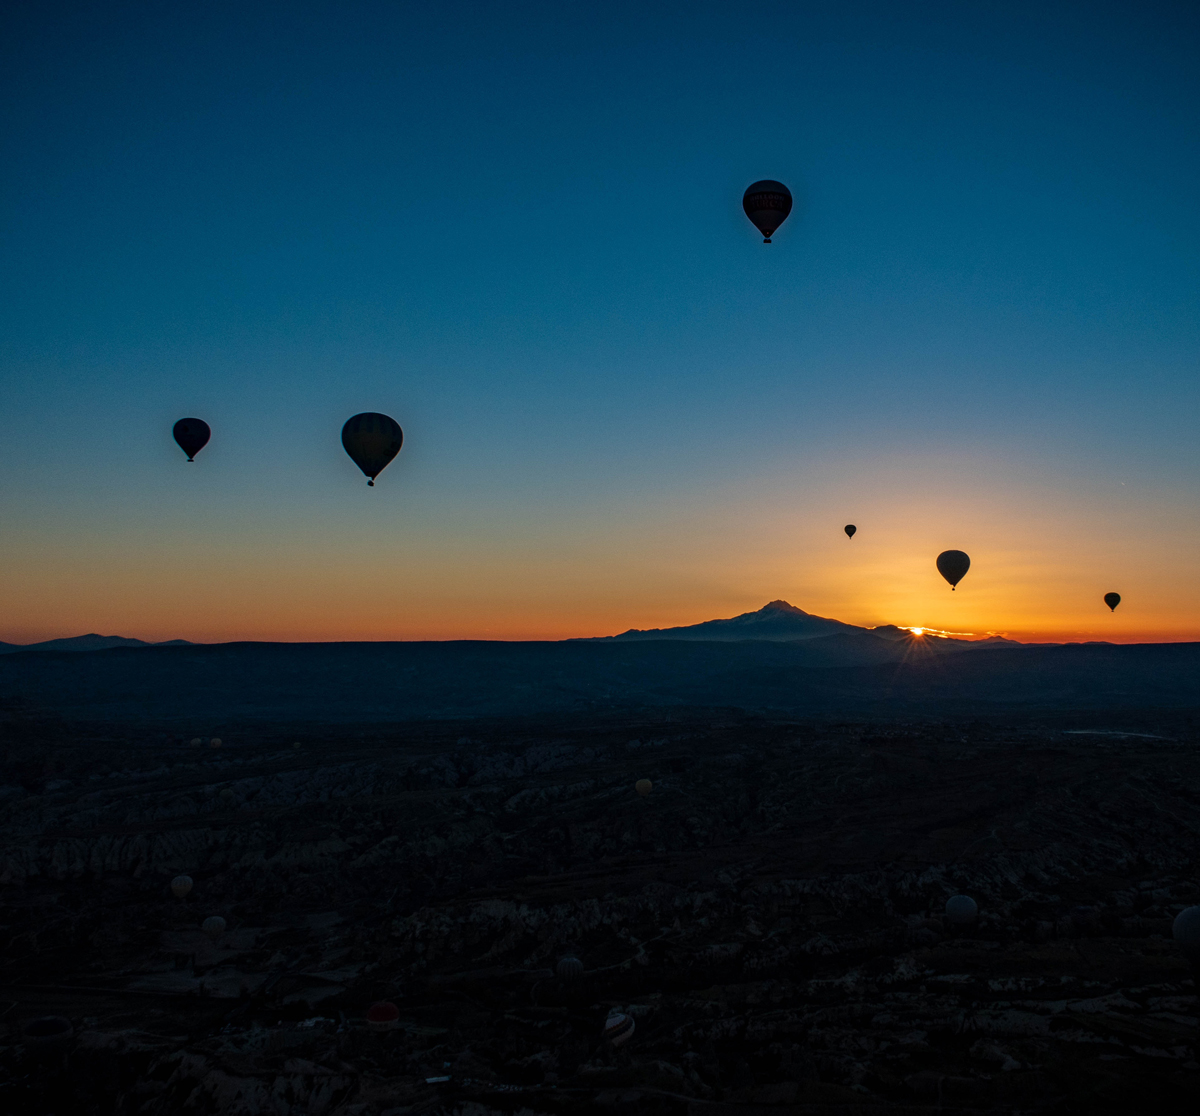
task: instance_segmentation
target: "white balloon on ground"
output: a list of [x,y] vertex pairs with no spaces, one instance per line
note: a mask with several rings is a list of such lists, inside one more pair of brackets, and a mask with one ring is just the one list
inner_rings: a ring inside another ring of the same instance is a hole
[[623,1013],[612,1013],[607,1019],[603,1029],[603,1038],[615,1046],[620,1046],[631,1037],[635,1029],[635,1023],[632,1017]]
[[974,899],[965,895],[956,895],[947,900],[945,907],[946,920],[953,925],[964,926],[973,923],[978,915],[978,906]]

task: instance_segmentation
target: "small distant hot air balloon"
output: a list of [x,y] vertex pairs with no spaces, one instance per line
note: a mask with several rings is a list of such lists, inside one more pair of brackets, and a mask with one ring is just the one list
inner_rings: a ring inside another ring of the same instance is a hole
[[635,1023],[632,1017],[623,1013],[612,1013],[607,1019],[603,1029],[603,1038],[615,1046],[620,1046],[632,1036],[635,1028]]
[[580,959],[574,956],[565,956],[558,961],[556,968],[558,978],[568,983],[578,979],[583,975],[584,967]]
[[226,929],[226,920],[220,916],[210,916],[204,920],[201,926],[202,931],[214,942],[221,938]]
[[173,436],[177,443],[185,453],[189,462],[194,461],[194,455],[200,451],[210,439],[211,431],[207,423],[197,418],[183,418],[175,423],[173,429]]
[[203,742],[201,738],[197,737],[192,739],[190,742],[192,746],[201,746]]
[[953,591],[957,584],[968,572],[970,565],[970,558],[966,553],[956,550],[947,550],[937,556],[936,565],[939,572],[950,585]]
[[651,780],[642,778],[635,783],[635,789],[639,796],[646,797],[651,793],[653,786]]
[[218,749],[222,747],[222,742],[221,738],[210,738],[210,748]]
[[389,1001],[381,1001],[372,1004],[367,1013],[366,1018],[369,1029],[376,1031],[385,1031],[397,1029],[399,1023],[399,1011],[396,1005]]
[[771,236],[786,219],[790,213],[793,205],[792,195],[786,185],[774,180],[761,180],[748,187],[743,196],[743,208],[750,221],[757,227],[764,237],[763,243],[771,243]]
[[182,899],[186,897],[193,888],[193,882],[192,878],[186,875],[181,875],[174,878],[171,882],[171,891],[177,898]]
[[856,526],[852,524],[847,524],[844,528],[847,537],[852,539],[857,530]]
[[1121,598],[1119,594],[1114,592],[1110,592],[1105,594],[1103,599],[1105,604],[1110,608],[1110,611],[1115,611],[1115,608],[1120,604]]
[[219,793],[219,797],[223,804],[227,806],[232,806],[236,801],[236,793],[230,788],[224,788]]
[[379,413],[367,412],[353,416],[344,424],[341,437],[345,451],[368,478],[368,486],[374,486],[375,477],[396,457],[403,444],[403,433],[399,425],[388,416]]

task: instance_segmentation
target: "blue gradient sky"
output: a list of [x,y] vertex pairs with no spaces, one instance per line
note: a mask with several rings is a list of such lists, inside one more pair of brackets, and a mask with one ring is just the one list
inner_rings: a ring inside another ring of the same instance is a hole
[[[7,5],[0,21],[0,639],[21,642],[94,630],[153,638],[520,638],[595,634],[732,615],[779,596],[825,616],[1031,638],[1200,639],[1200,378],[1200,13],[1186,4],[756,4],[572,3],[437,6],[374,3]],[[406,448],[371,490],[339,447],[340,424],[357,410],[384,410],[405,427]],[[739,210],[744,186],[765,176],[789,183],[798,207],[768,248]],[[215,436],[191,466],[170,440],[171,423],[185,414],[207,418]],[[934,571],[933,557],[948,546],[968,550],[975,565],[953,596]],[[1099,602],[1108,589],[1126,597],[1115,615]]]

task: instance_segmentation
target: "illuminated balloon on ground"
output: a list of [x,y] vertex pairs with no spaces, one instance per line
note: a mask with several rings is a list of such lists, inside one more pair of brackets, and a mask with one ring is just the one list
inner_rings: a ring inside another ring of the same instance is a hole
[[857,530],[856,526],[852,524],[849,524],[844,527],[844,530],[847,536],[852,539]]
[[192,878],[186,875],[181,875],[176,877],[172,880],[170,885],[172,893],[179,899],[185,898],[193,888],[193,882]]
[[761,180],[748,187],[743,196],[743,208],[748,218],[763,235],[763,243],[771,243],[771,236],[787,218],[791,211],[793,204],[792,196],[786,185],[774,180]]
[[635,784],[635,789],[639,796],[645,797],[649,795],[653,788],[652,782],[648,779],[640,779]]
[[615,1046],[620,1046],[631,1037],[635,1029],[635,1024],[633,1018],[623,1013],[614,1013],[608,1017],[603,1029],[603,1038]]
[[225,918],[219,916],[210,916],[204,920],[201,926],[202,931],[215,943],[224,933],[227,925]]
[[947,550],[937,556],[936,565],[939,572],[950,585],[953,591],[958,583],[966,574],[970,567],[970,558],[966,553],[956,550]]
[[386,1031],[396,1029],[399,1024],[399,1010],[393,1002],[381,1001],[371,1005],[366,1016],[368,1027],[375,1031]]
[[1110,608],[1110,611],[1115,611],[1115,608],[1121,603],[1121,598],[1119,594],[1114,592],[1106,593],[1103,599],[1105,604]]
[[194,461],[194,455],[200,451],[210,439],[211,431],[207,423],[197,418],[184,418],[175,423],[173,429],[173,436],[177,443],[187,456],[189,462]]
[[973,923],[978,915],[978,906],[974,899],[965,895],[956,895],[947,900],[945,907],[946,921],[953,925],[964,926]]
[[374,486],[375,477],[398,455],[403,443],[403,433],[399,425],[388,416],[378,413],[368,412],[355,415],[343,425],[341,438],[345,451],[368,478],[368,486]]
[[210,741],[210,747],[218,749],[222,747],[222,742],[221,738],[212,738]]

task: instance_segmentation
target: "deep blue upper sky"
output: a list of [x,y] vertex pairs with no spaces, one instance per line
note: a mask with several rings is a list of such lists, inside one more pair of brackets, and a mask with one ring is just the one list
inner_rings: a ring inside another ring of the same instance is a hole
[[[124,634],[203,635],[200,614],[161,603],[139,614],[132,569],[151,550],[162,601],[220,576],[228,587],[223,634],[270,634],[273,621],[333,579],[361,585],[364,598],[328,603],[330,616],[358,617],[388,565],[338,569],[338,541],[368,531],[367,547],[406,550],[406,591],[388,600],[393,615],[493,606],[500,632],[521,609],[562,617],[562,633],[598,614],[640,626],[708,618],[707,603],[784,593],[729,537],[779,529],[771,517],[857,519],[911,505],[932,546],[954,545],[956,522],[937,520],[937,506],[1008,525],[1108,507],[1112,520],[1083,516],[1072,538],[1076,552],[1171,523],[1152,560],[1195,547],[1200,316],[1200,9],[1191,4],[425,4],[9,4],[0,18],[0,509],[6,638],[124,624]],[[370,494],[339,449],[339,425],[356,410],[386,410],[406,427],[407,448]],[[798,206],[767,248],[739,210],[743,188],[763,176],[788,182]],[[188,413],[209,419],[215,439],[188,474],[168,437],[171,422]],[[255,620],[236,625],[299,548],[325,555]],[[797,605],[870,619],[865,589],[855,607],[814,573]],[[538,597],[531,556],[555,552],[569,570],[555,604]],[[671,615],[619,607],[686,568]],[[1040,562],[1040,529],[1020,538],[1010,563]],[[1131,577],[1139,556],[1121,551],[1097,578]],[[828,559],[763,534],[815,571]],[[689,508],[671,542],[645,535]],[[594,541],[620,539],[622,576]],[[707,544],[720,553],[700,574],[687,564]],[[711,540],[694,523],[709,507],[718,526]],[[761,498],[760,518],[722,517]],[[38,628],[52,601],[75,609]],[[312,633],[355,630],[323,619]],[[481,568],[504,574],[484,592]]]

